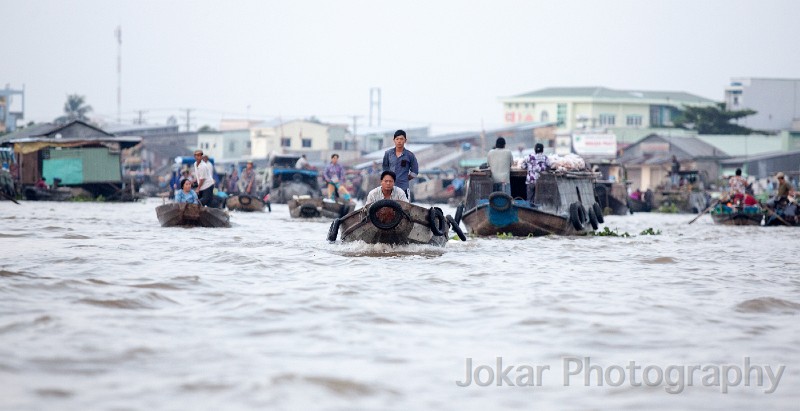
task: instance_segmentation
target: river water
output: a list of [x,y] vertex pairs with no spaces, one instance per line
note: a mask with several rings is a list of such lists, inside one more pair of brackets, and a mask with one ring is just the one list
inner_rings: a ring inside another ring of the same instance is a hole
[[[452,240],[443,248],[420,246],[390,247],[325,242],[329,222],[292,220],[285,205],[273,206],[273,213],[233,213],[229,229],[161,228],[154,211],[160,200],[129,204],[0,202],[0,410],[224,410],[275,409],[309,410],[690,409],[796,409],[800,399],[800,288],[797,228],[716,227],[706,215],[690,226],[691,215],[640,214],[606,218],[606,226],[632,237],[493,239]],[[748,387],[734,378],[746,361],[761,368],[751,372]],[[776,374],[785,365],[776,386],[767,376],[767,366]],[[475,381],[467,381],[467,367],[480,368]],[[593,367],[588,385],[578,367]],[[725,375],[714,385],[713,372],[725,366]],[[513,364],[506,381],[494,374]],[[661,235],[638,235],[647,228],[661,231]],[[533,387],[527,376],[538,368]],[[640,372],[649,366],[647,382]],[[658,371],[670,374],[659,381]]]

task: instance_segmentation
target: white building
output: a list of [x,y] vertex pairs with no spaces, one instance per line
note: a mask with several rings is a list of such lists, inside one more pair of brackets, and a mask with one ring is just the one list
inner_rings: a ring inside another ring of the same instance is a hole
[[739,125],[756,130],[775,132],[785,130],[800,131],[800,79],[781,79],[741,77],[732,79],[730,86],[725,89],[725,102],[727,110],[738,110],[751,109],[758,113],[738,120]]
[[[505,124],[556,121],[559,125],[559,130],[571,132],[579,132],[583,130],[599,130],[610,131],[617,135],[634,135],[633,140],[650,133],[654,129],[673,126],[672,120],[685,106],[713,106],[715,101],[688,93],[683,92],[624,90],[617,90],[601,87],[561,87],[548,88],[500,99],[503,105]],[[642,130],[631,134],[630,130]]]
[[250,139],[252,148],[251,157],[255,159],[266,158],[272,153],[281,154],[306,154],[308,160],[313,163],[326,163],[332,153],[339,154],[341,160],[346,161],[357,157],[356,145],[346,125],[338,124],[329,124],[311,120],[292,120],[285,122],[276,121],[262,123],[250,129]]
[[199,132],[197,137],[198,141],[198,148],[203,150],[204,154],[214,158],[216,162],[221,162],[236,161],[245,157],[249,157],[251,153],[251,147],[250,134],[249,130],[230,130],[228,131]]

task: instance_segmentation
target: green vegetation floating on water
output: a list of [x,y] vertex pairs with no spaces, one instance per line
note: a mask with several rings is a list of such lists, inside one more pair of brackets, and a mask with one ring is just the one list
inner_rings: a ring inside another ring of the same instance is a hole
[[665,204],[660,206],[657,210],[657,212],[662,213],[667,213],[674,214],[679,213],[679,210],[676,204]]
[[[589,235],[596,236],[621,237],[625,238],[634,236],[627,232],[620,233],[617,229],[611,230],[608,226],[604,226],[602,230],[593,232]],[[643,236],[646,235],[661,235],[663,231],[654,229],[651,227],[640,232],[639,235]]]
[[69,201],[74,202],[105,202],[106,200],[104,196],[103,195],[99,195],[95,198],[84,196],[79,196],[71,198]]
[[640,234],[641,235],[659,235],[662,233],[661,230],[655,230],[651,227],[647,229],[642,231]]
[[594,236],[598,236],[621,237],[631,237],[631,236],[628,232],[624,232],[620,234],[617,229],[611,230],[608,226],[604,226],[602,231],[595,231],[590,233],[590,235]]
[[497,233],[496,235],[498,239],[511,239],[514,237],[512,233]]

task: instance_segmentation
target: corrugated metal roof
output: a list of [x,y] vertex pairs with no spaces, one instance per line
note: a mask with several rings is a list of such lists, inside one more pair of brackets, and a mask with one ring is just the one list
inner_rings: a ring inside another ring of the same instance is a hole
[[715,103],[715,101],[710,99],[689,93],[676,91],[656,91],[634,90],[617,90],[604,87],[557,87],[555,88],[546,88],[514,96],[513,97],[585,97],[597,99],[630,99],[653,100],[667,100],[706,103]]

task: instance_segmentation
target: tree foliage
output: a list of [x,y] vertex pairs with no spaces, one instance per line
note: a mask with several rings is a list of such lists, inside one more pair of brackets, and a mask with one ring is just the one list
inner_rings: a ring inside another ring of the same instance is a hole
[[718,103],[714,106],[704,107],[686,107],[682,113],[674,120],[674,124],[680,128],[696,130],[700,134],[716,134],[739,135],[752,134],[758,131],[733,123],[733,121],[758,113],[750,109],[730,111],[725,109],[724,103]]
[[58,123],[66,123],[74,120],[89,121],[87,114],[93,110],[91,106],[85,104],[85,97],[77,94],[72,94],[67,96],[67,100],[64,105],[64,115],[54,120]]

